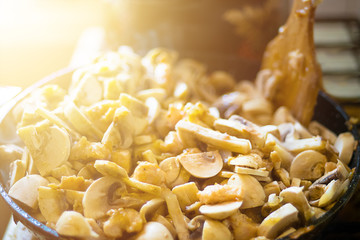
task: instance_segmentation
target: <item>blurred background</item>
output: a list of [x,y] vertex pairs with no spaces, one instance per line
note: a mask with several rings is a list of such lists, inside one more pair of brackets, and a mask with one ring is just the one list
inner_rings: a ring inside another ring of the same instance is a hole
[[[278,0],[223,0],[174,0],[170,1],[152,0],[71,0],[0,0],[0,106],[16,93],[44,77],[62,68],[84,64],[103,50],[115,49],[122,44],[131,45],[138,53],[145,53],[148,49],[159,46],[174,48],[180,51],[182,56],[195,58],[208,64],[210,69],[221,69],[230,71],[239,79],[252,79],[258,69],[266,43],[276,34],[278,27],[284,23],[289,10],[290,1]],[[324,0],[317,10],[315,29],[315,39],[319,61],[323,68],[325,90],[342,104],[351,116],[360,117],[359,103],[360,99],[360,39],[359,34],[360,0]],[[9,221],[10,214],[0,198],[0,237],[2,236]]]

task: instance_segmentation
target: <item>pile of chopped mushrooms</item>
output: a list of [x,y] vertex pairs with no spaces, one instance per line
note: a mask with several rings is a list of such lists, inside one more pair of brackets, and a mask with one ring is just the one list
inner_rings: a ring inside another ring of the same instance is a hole
[[11,166],[8,194],[15,200],[31,215],[64,236],[92,239],[135,239],[139,240],[172,239],[201,239],[206,240],[223,239],[273,239],[298,231],[329,210],[346,190],[353,172],[348,166],[356,142],[349,132],[337,136],[318,122],[313,121],[306,128],[297,121],[285,107],[274,108],[271,102],[265,99],[251,81],[237,81],[229,74],[222,71],[208,72],[206,66],[194,60],[186,59],[179,60],[176,52],[165,49],[153,49],[142,58],[127,47],[120,47],[117,52],[110,52],[98,58],[91,64],[74,71],[68,90],[52,84],[41,87],[18,105],[12,112],[17,122],[17,133],[25,145],[21,148],[8,145],[1,146],[1,152],[11,154],[15,158]]

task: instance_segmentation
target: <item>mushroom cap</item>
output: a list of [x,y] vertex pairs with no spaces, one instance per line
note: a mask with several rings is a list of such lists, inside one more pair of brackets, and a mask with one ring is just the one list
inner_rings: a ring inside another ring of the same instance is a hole
[[225,202],[212,205],[202,205],[199,209],[200,213],[205,215],[214,219],[221,220],[226,218],[230,216],[236,212],[241,206],[243,202],[241,201],[235,201],[233,202]]
[[218,151],[213,151],[211,152],[198,153],[190,154],[186,154],[179,157],[179,160],[183,167],[192,175],[199,178],[209,178],[214,176],[218,174],[221,170],[223,166],[223,161],[221,156]]
[[241,188],[239,197],[243,199],[243,204],[241,205],[241,209],[251,208],[261,206],[265,203],[265,193],[263,187],[255,177],[249,175],[239,174],[233,174],[229,180],[228,179],[228,184],[231,185],[236,185],[240,187]]
[[135,239],[136,240],[173,240],[172,234],[170,232],[164,225],[158,222],[148,222],[144,227],[142,231],[139,233]]
[[94,232],[92,230],[90,225],[84,217],[84,216],[79,213],[75,211],[66,211],[61,214],[61,215],[56,224],[55,229],[60,235],[75,237],[97,237],[98,235]]
[[44,176],[50,173],[52,169],[62,165],[63,163],[67,161],[70,154],[70,137],[68,133],[63,129],[56,126],[49,126],[45,124],[43,124],[36,126],[32,125],[24,127],[18,129],[18,133],[20,137],[24,142],[26,146],[29,150],[36,166],[42,176]]
[[165,172],[165,176],[166,184],[168,184],[168,185],[175,181],[178,176],[179,176],[181,167],[179,160],[175,157],[169,157],[171,158],[164,159],[159,165],[160,168]]
[[334,145],[335,149],[339,152],[339,159],[345,164],[349,164],[350,161],[353,153],[354,149],[355,140],[353,135],[349,132],[345,132],[347,133],[341,133],[336,140]]
[[31,208],[36,209],[38,205],[38,188],[41,186],[47,186],[48,182],[48,180],[39,175],[28,175],[22,178],[15,183],[10,189],[8,193],[9,196],[19,201],[27,206]]
[[268,238],[275,238],[282,231],[286,229],[296,222],[298,221],[298,211],[292,204],[288,203],[287,203],[266,217],[259,226],[258,231],[258,235],[267,237]]
[[88,188],[85,193],[82,201],[84,212],[84,216],[88,218],[94,218],[95,220],[100,218],[106,216],[107,211],[117,206],[111,205],[110,196],[109,197],[110,191],[114,191],[118,188],[125,188],[125,184],[119,179],[107,176],[100,178],[93,182]]
[[290,167],[290,177],[293,178],[299,178],[305,180],[313,180],[317,179],[323,175],[326,161],[327,161],[326,156],[316,151],[312,150],[307,150],[298,154],[293,160]]
[[204,224],[203,229],[202,236],[202,240],[213,240],[217,239],[226,240],[230,240],[232,239],[232,235],[229,229],[222,223],[218,221],[214,220],[207,219]]

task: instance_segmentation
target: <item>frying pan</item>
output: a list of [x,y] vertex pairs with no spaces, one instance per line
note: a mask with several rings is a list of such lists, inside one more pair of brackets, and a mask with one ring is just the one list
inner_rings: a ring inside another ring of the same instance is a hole
[[[4,106],[0,114],[0,143],[4,144],[8,143],[21,144],[20,140],[17,136],[15,122],[11,113],[12,109],[22,100],[30,94],[34,90],[46,84],[57,84],[66,89],[71,80],[71,75],[74,69],[64,69],[53,74],[47,77],[26,89]],[[356,168],[347,190],[334,206],[322,216],[313,222],[309,226],[305,228],[305,233],[299,236],[293,235],[287,236],[281,239],[293,239],[295,236],[298,239],[313,239],[321,235],[322,230],[334,219],[341,209],[345,206],[356,191],[360,176],[360,146],[358,145],[349,164],[350,168]],[[63,239],[56,231],[46,226],[31,216],[12,200],[7,193],[5,188],[9,171],[9,165],[0,160],[0,192],[2,197],[12,212],[15,222],[20,221],[40,239]],[[345,112],[340,105],[323,92],[320,92],[317,99],[317,103],[313,119],[316,120],[337,134],[347,131],[349,131],[347,123],[350,118]],[[352,126],[351,132],[357,141],[359,140],[359,134],[355,126]]]

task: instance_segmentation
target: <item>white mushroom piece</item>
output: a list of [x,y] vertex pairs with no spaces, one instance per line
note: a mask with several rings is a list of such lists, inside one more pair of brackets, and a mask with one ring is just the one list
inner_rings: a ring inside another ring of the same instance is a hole
[[192,175],[199,178],[209,178],[214,176],[218,174],[221,170],[223,166],[223,160],[221,156],[218,151],[212,151],[210,152],[206,152],[189,154],[185,154],[178,157],[179,161],[186,170]]
[[89,186],[84,195],[82,203],[84,211],[84,216],[88,218],[92,218],[96,220],[105,216],[110,209],[120,207],[114,203],[112,198],[118,194],[125,191],[125,184],[119,179],[108,176],[100,178],[95,181]]
[[43,215],[47,222],[52,223],[56,223],[63,212],[67,210],[68,206],[65,195],[65,192],[57,189],[53,189],[49,187],[40,186],[38,189],[38,196],[39,208],[42,215]]
[[285,230],[287,229],[298,221],[298,211],[292,204],[288,203],[273,212],[264,219],[259,226],[258,231],[258,235],[267,237],[268,238],[275,238]]
[[97,238],[98,234],[93,231],[90,225],[87,221],[84,216],[77,212],[73,211],[66,211],[61,214],[61,215],[56,224],[55,229],[60,235],[72,237],[78,237],[82,238],[91,237]]
[[185,120],[180,120],[176,125],[176,130],[183,144],[188,147],[197,147],[198,141],[203,142],[211,146],[221,149],[228,150],[234,152],[246,154],[251,150],[251,144],[249,140],[235,137],[230,135],[218,132],[213,130]]
[[38,188],[41,186],[47,186],[48,182],[48,180],[39,175],[27,175],[16,182],[10,189],[8,193],[8,195],[12,198],[33,209],[36,209],[38,206]]
[[205,220],[203,227],[202,236],[202,240],[213,240],[217,239],[226,240],[230,240],[232,239],[232,235],[230,231],[226,225],[219,221],[207,219],[208,220]]
[[354,150],[355,140],[353,136],[350,132],[345,132],[347,133],[341,133],[336,140],[334,146],[337,150],[339,154],[339,159],[345,164],[349,164],[350,161]]
[[240,188],[240,192],[239,196],[242,200],[243,202],[240,208],[242,209],[251,208],[262,206],[265,202],[265,194],[264,190],[262,186],[257,179],[249,175],[238,174],[234,174],[228,181],[228,184],[236,186]]
[[313,217],[313,213],[308,201],[303,191],[303,187],[290,187],[281,191],[280,195],[278,196],[282,197],[284,202],[289,203],[290,203],[298,209],[303,215],[306,221],[308,221]]
[[291,164],[290,169],[290,177],[293,178],[298,178],[306,180],[315,180],[319,178],[324,174],[325,166],[326,160],[327,162],[326,156],[316,151],[312,150],[308,150],[300,153],[294,158]]
[[316,136],[318,135],[324,138],[325,139],[329,140],[331,144],[334,144],[337,138],[336,134],[331,131],[327,128],[318,122],[317,121],[313,121],[309,124],[308,128],[311,133]]
[[233,202],[225,202],[212,205],[203,205],[199,208],[199,212],[204,215],[211,218],[218,220],[222,220],[230,216],[236,212],[241,206],[243,202],[241,201],[235,201]]
[[57,126],[50,126],[43,122],[38,123],[40,124],[27,126],[18,129],[18,133],[20,137],[24,142],[26,146],[29,150],[32,158],[36,167],[42,176],[48,175],[51,171],[53,169],[60,166],[66,162],[70,154],[70,137],[68,133],[63,129]]
[[172,234],[170,232],[164,225],[158,222],[148,222],[144,227],[142,231],[135,237],[135,240],[173,240]]

